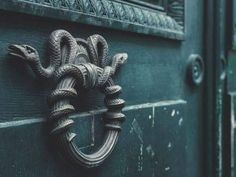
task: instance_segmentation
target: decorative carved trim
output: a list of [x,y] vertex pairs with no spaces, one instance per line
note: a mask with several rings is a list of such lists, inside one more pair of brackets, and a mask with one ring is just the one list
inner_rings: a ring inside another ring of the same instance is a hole
[[184,0],[168,0],[167,11],[168,15],[169,15],[176,20],[176,21],[180,26],[184,27]]
[[156,10],[149,8],[143,6],[137,5],[123,1],[101,0],[10,0],[6,2],[0,2],[0,8],[3,9],[21,12],[36,15],[50,17],[94,25],[135,32],[154,35],[173,39],[177,39],[182,40],[184,35],[183,32],[183,9],[184,11],[183,4],[184,0],[168,0],[168,6],[167,13]]

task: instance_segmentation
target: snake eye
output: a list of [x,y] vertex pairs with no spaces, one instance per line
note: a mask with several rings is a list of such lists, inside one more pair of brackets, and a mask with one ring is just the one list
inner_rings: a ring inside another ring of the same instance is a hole
[[125,62],[128,57],[129,56],[125,53],[121,53],[123,54],[120,54],[119,58],[120,56],[119,60],[122,62]]
[[24,45],[24,47],[29,54],[36,52],[35,51],[33,48],[27,45]]

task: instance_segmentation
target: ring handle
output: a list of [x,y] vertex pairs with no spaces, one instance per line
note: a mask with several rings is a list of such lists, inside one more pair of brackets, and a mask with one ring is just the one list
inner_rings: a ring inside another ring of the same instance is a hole
[[[82,85],[83,88],[90,89],[95,87],[88,83],[89,80],[94,83],[91,79],[92,75],[97,75],[95,83],[98,83],[98,79],[104,76],[104,70],[92,64],[83,64],[81,65],[66,65],[60,68],[57,72],[56,76],[59,81],[57,86],[49,98],[50,104],[52,108],[50,119],[54,125],[51,134],[53,134],[56,139],[56,141],[64,152],[65,155],[70,158],[73,163],[81,165],[88,168],[95,167],[99,165],[110,155],[116,144],[121,130],[121,124],[125,119],[125,115],[121,112],[125,102],[124,100],[118,98],[121,91],[121,86],[115,85],[111,77],[109,77],[105,84],[99,87],[100,91],[105,94],[105,99],[104,101],[107,108],[107,112],[103,116],[104,126],[106,130],[104,139],[103,143],[99,149],[94,153],[90,154],[86,154],[80,151],[75,141],[76,134],[70,131],[70,127],[73,125],[74,121],[67,116],[74,112],[74,108],[70,101],[73,97],[77,97],[77,92],[75,92],[75,87],[78,87]],[[85,85],[86,82],[89,85]]]
[[[120,86],[115,84],[112,78],[118,68],[127,60],[128,56],[126,53],[119,53],[114,56],[110,65],[107,65],[108,47],[106,40],[101,36],[96,34],[91,36],[86,40],[78,38],[74,38],[70,33],[64,30],[56,30],[51,33],[49,40],[49,55],[50,63],[48,67],[44,68],[40,61],[41,61],[38,53],[36,49],[28,45],[10,45],[8,49],[10,55],[22,60],[30,66],[37,76],[43,79],[49,79],[54,78],[57,84],[56,88],[52,92],[48,98],[48,102],[51,109],[49,120],[52,124],[51,135],[55,139],[61,150],[62,154],[66,155],[73,163],[81,165],[88,168],[99,166],[111,153],[117,143],[122,122],[125,120],[125,116],[122,112],[125,102],[124,100],[119,98],[122,89]],[[97,87],[105,96],[104,102],[107,109],[103,116],[105,131],[105,135],[103,143],[97,151],[91,154],[86,154],[80,151],[75,141],[76,134],[70,131],[70,129],[74,123],[74,121],[68,117],[76,111],[71,100],[78,96],[79,89],[92,89]]]

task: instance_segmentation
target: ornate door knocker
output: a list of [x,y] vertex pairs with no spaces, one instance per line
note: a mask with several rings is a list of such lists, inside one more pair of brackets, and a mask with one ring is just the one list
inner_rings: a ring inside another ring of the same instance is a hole
[[[75,38],[68,32],[64,30],[57,30],[51,33],[49,41],[49,57],[50,63],[48,67],[44,68],[41,64],[37,50],[30,46],[26,45],[10,45],[8,49],[11,56],[14,56],[29,64],[32,69],[37,76],[43,79],[55,78],[57,85],[55,89],[49,97],[49,105],[51,109],[51,113],[49,117],[49,121],[52,121],[53,126],[51,132],[53,136],[65,155],[75,163],[87,167],[94,167],[99,165],[109,156],[117,142],[122,123],[126,117],[122,112],[125,101],[119,98],[118,97],[121,92],[121,87],[115,84],[111,77],[122,64],[126,61],[128,57],[126,53],[119,53],[114,56],[110,66],[108,66],[108,46],[106,41],[101,35],[92,35],[86,40]],[[74,122],[69,116],[71,113],[75,112],[75,109],[71,102],[71,99],[77,96],[79,89],[91,89],[96,87],[105,95],[105,105],[107,108],[107,112],[105,113],[103,118],[105,127],[106,128],[104,141],[100,148],[94,153],[90,154],[86,154],[80,151],[76,144],[74,139],[76,134],[71,132],[70,128]]]

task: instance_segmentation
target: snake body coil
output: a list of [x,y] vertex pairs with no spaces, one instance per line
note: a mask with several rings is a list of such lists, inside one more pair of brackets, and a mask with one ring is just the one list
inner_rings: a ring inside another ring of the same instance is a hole
[[[125,120],[125,116],[122,111],[125,101],[119,98],[122,88],[115,84],[111,77],[115,72],[124,62],[127,58],[127,54],[116,54],[113,58],[111,66],[107,66],[107,62],[108,46],[105,39],[99,35],[90,36],[87,41],[78,38],[74,38],[66,30],[56,30],[51,34],[49,42],[50,62],[49,66],[45,68],[41,65],[37,51],[32,47],[25,45],[11,45],[8,52],[12,55],[22,59],[29,64],[37,75],[42,78],[50,78],[53,76],[57,83],[57,87],[52,92],[48,99],[49,106],[51,107],[51,112],[49,119],[53,124],[51,134],[55,137],[57,142],[61,149],[63,154],[75,163],[89,168],[100,165],[110,154],[114,148],[118,139],[119,133],[121,129],[121,123]],[[76,111],[70,100],[78,96],[79,89],[91,89],[97,87],[105,96],[104,102],[107,109],[103,116],[104,126],[106,130],[103,144],[97,151],[91,154],[86,154],[79,150],[75,142],[76,134],[70,131],[70,127],[75,123],[69,116]]]

